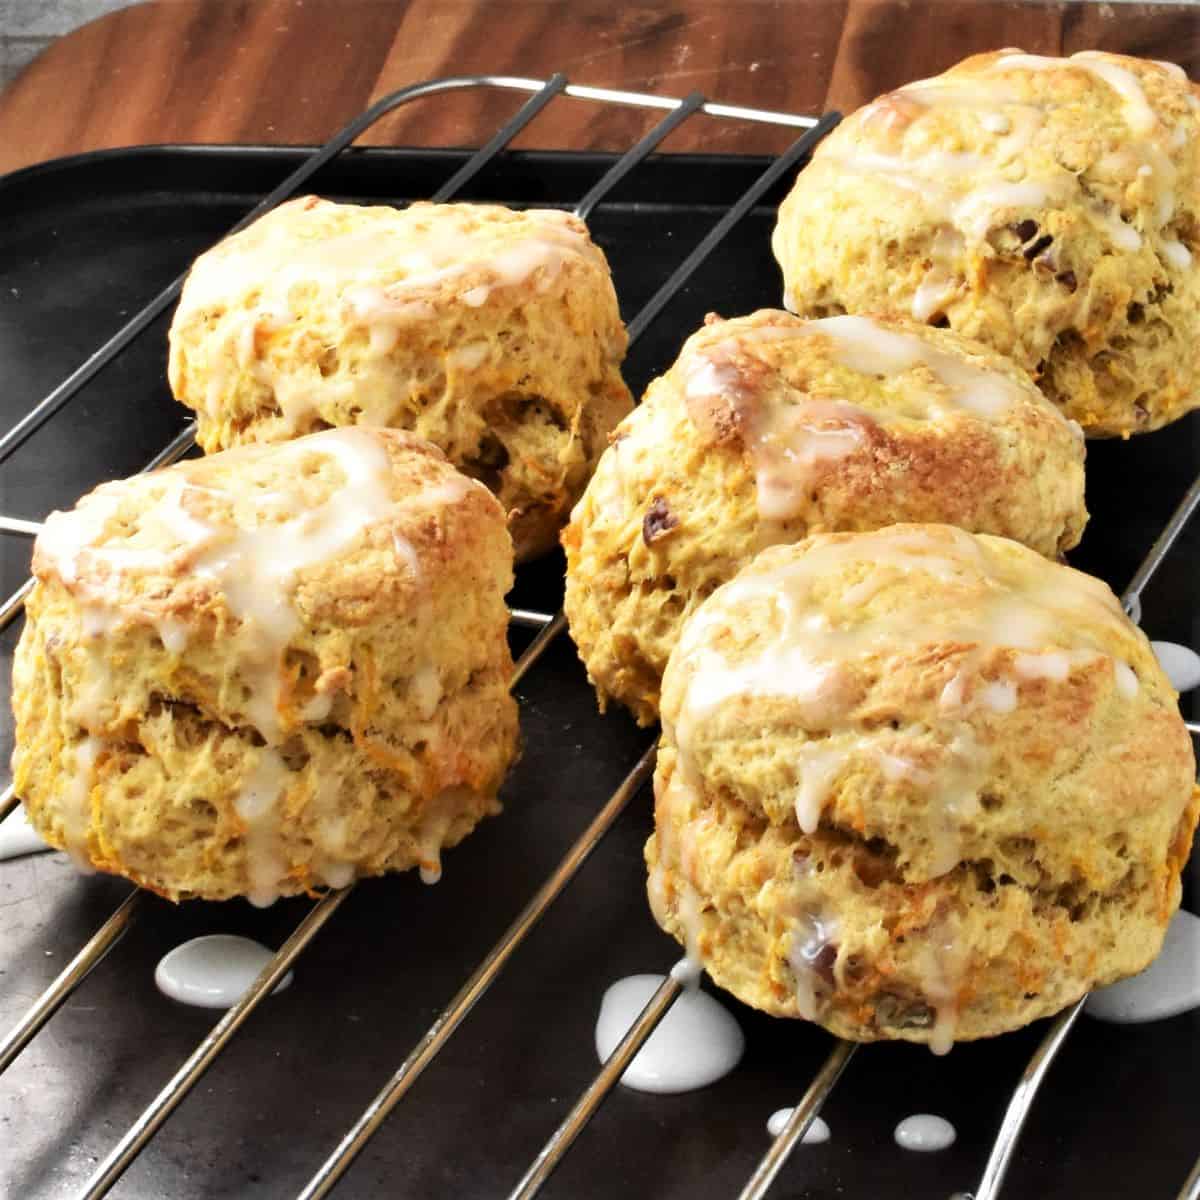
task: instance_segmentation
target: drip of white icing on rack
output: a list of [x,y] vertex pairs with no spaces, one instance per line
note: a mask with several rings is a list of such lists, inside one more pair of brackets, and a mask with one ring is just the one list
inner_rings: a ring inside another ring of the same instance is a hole
[[1171,919],[1160,954],[1147,968],[1138,974],[1096,991],[1089,998],[1084,1009],[1088,1014],[1101,1020],[1121,1024],[1145,1023],[1165,1019],[1200,1007],[1200,918],[1189,912],[1179,909]]
[[894,1139],[899,1146],[909,1151],[926,1152],[934,1152],[947,1149],[955,1143],[957,1135],[954,1127],[947,1119],[931,1114],[914,1114],[900,1121],[894,1130]]
[[1200,686],[1200,656],[1190,647],[1167,641],[1152,641],[1151,646],[1173,687],[1179,692],[1186,692]]
[[[815,1116],[800,1142],[804,1145],[814,1145],[827,1143],[831,1137],[831,1131],[829,1126],[823,1118]],[[784,1107],[772,1113],[767,1122],[767,1130],[771,1137],[778,1137],[790,1119],[794,1110],[790,1107]]]
[[[640,1091],[670,1094],[694,1090],[710,1085],[734,1069],[743,1055],[746,1041],[736,1020],[717,1000],[698,988],[689,988],[680,995],[622,1075],[621,1083]],[[601,1061],[606,1061],[665,978],[660,975],[643,974],[626,977],[611,985],[604,994],[595,1030],[596,1051]]]
[[[202,1008],[225,1009],[236,1003],[272,959],[274,953],[258,943],[242,936],[217,934],[194,938],[178,946],[163,957],[155,968],[155,983],[163,994],[178,1002]],[[289,970],[274,988],[271,994],[277,994],[290,986],[294,975]]]
[[54,848],[47,844],[29,823],[23,807],[19,806],[0,824],[0,861],[49,851]]

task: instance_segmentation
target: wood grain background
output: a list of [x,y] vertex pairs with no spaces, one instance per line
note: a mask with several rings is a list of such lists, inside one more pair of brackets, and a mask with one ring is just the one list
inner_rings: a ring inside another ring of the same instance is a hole
[[[154,142],[312,143],[323,139],[373,100],[407,83],[450,74],[496,71],[543,77],[558,68],[576,82],[681,95],[696,87],[724,101],[812,113],[831,106],[846,110],[901,82],[939,71],[970,52],[1010,45],[1043,54],[1098,47],[1177,61],[1194,75],[1200,67],[1200,8],[1175,4],[1033,3],[989,0],[634,0],[160,0],[108,15],[55,43],[0,98],[0,172],[79,150]],[[404,145],[476,145],[520,99],[478,92],[413,104],[380,122],[365,141]],[[527,131],[519,145],[620,149],[649,124],[647,115],[560,100]],[[786,131],[697,120],[666,145],[669,150],[777,151],[791,139]]]

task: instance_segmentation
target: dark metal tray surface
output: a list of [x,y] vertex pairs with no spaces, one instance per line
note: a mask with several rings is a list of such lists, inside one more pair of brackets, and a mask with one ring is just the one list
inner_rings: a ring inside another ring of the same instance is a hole
[[[652,740],[619,712],[601,718],[568,638],[560,638],[519,687],[526,753],[504,788],[506,811],[447,857],[443,881],[425,888],[413,875],[363,882],[299,961],[291,989],[268,999],[124,1177],[114,1194],[127,1197],[282,1197],[296,1194]],[[651,825],[648,788],[633,804],[339,1186],[338,1196],[487,1197],[506,1195],[596,1070],[593,1026],[604,989],[624,974],[668,970],[680,950],[654,926],[645,901],[642,847]],[[39,166],[0,181],[0,425],[7,428],[302,160],[303,150],[167,147],[101,153]],[[213,1023],[215,1014],[174,1004],[155,990],[153,968],[165,951],[198,934],[236,931],[278,947],[308,908],[302,899],[259,911],[242,902],[171,904],[158,900],[0,1080],[0,1197],[71,1196]],[[1034,1109],[1005,1193],[1015,1198],[1173,1196],[1196,1156],[1200,1012],[1150,1025],[1120,1028],[1083,1018],[1068,1041]],[[1045,1025],[934,1057],[920,1047],[872,1045],[857,1055],[824,1110],[832,1141],[798,1148],[772,1192],[782,1200],[945,1196],[976,1181],[1014,1083]],[[547,1187],[548,1197],[717,1197],[736,1195],[767,1146],[766,1117],[798,1099],[832,1044],[820,1029],[763,1017],[724,997],[748,1036],[746,1058],[734,1073],[704,1091],[660,1097],[617,1088]],[[165,317],[2,466],[0,512],[39,519],[102,480],[139,470],[186,422],[165,386]],[[624,313],[631,316],[764,166],[759,159],[660,156],[645,163],[591,217],[592,229],[611,259]],[[57,854],[0,862],[0,1029],[12,1024],[129,891],[123,880],[80,876]],[[1073,562],[1122,588],[1200,466],[1200,422],[1196,415],[1154,436],[1090,445],[1088,487],[1092,524]],[[729,316],[780,302],[780,280],[767,243],[781,189],[740,224],[637,345],[626,371],[638,393],[711,308]],[[400,202],[429,195],[467,156],[455,151],[353,150],[325,168],[310,190],[366,202]],[[613,160],[588,154],[514,153],[494,162],[462,196],[519,204],[572,204]],[[1197,586],[1200,529],[1193,522],[1144,596],[1144,626],[1153,637],[1200,645]],[[959,1132],[952,1150],[924,1155],[902,1152],[891,1137],[897,1121],[920,1110],[948,1116]],[[512,602],[553,612],[561,598],[562,558],[522,568]],[[27,575],[29,541],[0,534],[0,591],[7,596]],[[12,750],[6,691],[18,624],[0,637],[0,755]],[[1184,906],[1199,907],[1193,862]]]

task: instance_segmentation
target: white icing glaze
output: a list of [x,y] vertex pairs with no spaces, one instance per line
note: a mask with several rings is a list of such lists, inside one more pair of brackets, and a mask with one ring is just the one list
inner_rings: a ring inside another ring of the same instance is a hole
[[811,322],[807,328],[831,338],[840,362],[856,371],[885,377],[905,372],[920,366],[926,367],[949,393],[947,407],[966,409],[984,418],[997,419],[1026,394],[1020,386],[999,372],[985,370],[941,351],[919,336],[888,330],[869,318],[858,316],[835,316]]
[[[299,200],[281,206],[197,260],[184,286],[176,319],[177,325],[223,312],[231,359],[272,392],[286,425],[295,432],[320,409],[321,401],[354,382],[280,369],[271,353],[259,353],[259,333],[271,334],[299,321],[314,289],[323,289],[325,306],[340,299],[343,320],[366,329],[369,358],[391,353],[404,327],[434,321],[438,310],[431,301],[447,285],[462,287],[461,301],[472,308],[486,304],[496,290],[524,286],[543,292],[555,282],[568,260],[594,259],[599,255],[582,226],[558,210],[531,210],[502,222],[480,220],[481,207],[468,205],[416,205],[404,210],[363,209],[351,229],[331,231],[323,217],[333,206],[323,201]],[[207,387],[206,406],[214,417],[230,381],[226,358],[217,354]],[[252,305],[244,312],[227,312],[229,306],[248,302]],[[451,364],[459,371],[472,370],[467,358]]]
[[1093,51],[1081,51],[1067,58],[1050,57],[1019,53],[1004,55],[993,64],[993,69],[1057,70],[1079,68],[1087,71],[1110,87],[1121,99],[1125,119],[1133,135],[1144,136],[1153,131],[1159,120],[1150,105],[1140,82],[1134,73],[1114,63],[1107,55]]
[[1119,660],[1114,660],[1114,671],[1116,687],[1120,695],[1126,699],[1133,699],[1138,693],[1140,685],[1136,674],[1127,663]]
[[1016,655],[1013,661],[1013,668],[1020,678],[1030,681],[1044,679],[1060,682],[1068,679],[1071,664],[1068,655],[1059,651],[1051,651],[1044,653],[1023,653]]
[[[824,1144],[830,1140],[831,1134],[830,1128],[823,1118],[815,1116],[801,1140],[801,1144],[808,1145]],[[775,1111],[767,1120],[767,1130],[771,1137],[776,1138],[782,1133],[794,1110],[790,1106]]]
[[288,783],[289,771],[280,754],[269,746],[260,748],[257,761],[243,781],[233,806],[245,827],[244,839],[247,861],[247,898],[256,906],[267,906],[280,896],[280,884],[286,879],[288,864],[280,843],[280,803]]
[[[283,205],[195,261],[179,304],[178,321],[226,304],[233,298],[256,291],[261,295],[253,317],[276,322],[292,313],[291,291],[310,282],[343,289],[349,310],[366,325],[376,320],[413,320],[417,313],[407,309],[424,294],[468,274],[481,275],[482,304],[492,288],[525,284],[540,270],[555,276],[568,256],[591,255],[586,233],[559,210],[528,209],[522,223],[506,223],[507,236],[498,239],[495,226],[480,222],[472,205],[415,206],[382,214],[368,224],[341,232],[309,232],[302,201]],[[330,208],[325,201],[315,207]]]
[[1165,239],[1163,243],[1163,253],[1169,263],[1174,267],[1181,270],[1191,267],[1192,256],[1188,248],[1180,241],[1173,239]]
[[796,983],[795,995],[797,1010],[804,1019],[817,1021],[832,989],[832,957],[836,956],[835,943],[838,932],[838,918],[822,907],[800,913],[796,920],[788,958]]
[[29,823],[24,808],[19,805],[0,825],[0,861],[53,850],[40,836]]
[[478,369],[487,359],[491,352],[491,346],[485,341],[480,341],[461,346],[452,351],[448,357],[448,361],[453,367],[466,371],[472,371]]
[[1003,714],[1012,712],[1016,709],[1018,702],[1018,690],[1015,684],[1007,680],[1000,680],[987,683],[979,690],[979,700],[981,704],[995,712]]
[[[236,1003],[274,956],[272,952],[258,943],[241,936],[217,934],[194,938],[173,949],[161,959],[155,970],[155,984],[164,995],[181,1003],[204,1008],[225,1009]],[[289,987],[294,975],[289,970],[271,992],[275,994]]]
[[1153,641],[1151,645],[1160,664],[1174,688],[1179,692],[1186,692],[1200,686],[1200,656],[1190,647],[1167,641]]
[[100,739],[87,735],[68,755],[68,760],[73,764],[74,772],[67,782],[67,793],[61,808],[62,830],[66,851],[78,869],[90,874],[93,869],[87,854],[87,836],[91,821],[91,790],[93,785],[95,763],[104,746]]
[[1125,1024],[1157,1021],[1200,1007],[1200,917],[1180,909],[1172,916],[1160,955],[1141,973],[1094,992],[1085,1005],[1089,1015],[1108,1022]]
[[[621,1083],[640,1091],[669,1094],[704,1088],[732,1071],[741,1059],[746,1043],[737,1021],[715,998],[698,989],[687,989],[678,998],[622,1075]],[[665,978],[660,975],[634,975],[615,982],[604,993],[595,1032],[596,1051],[600,1060],[606,1061]]]
[[956,1139],[956,1131],[953,1125],[942,1117],[930,1114],[914,1114],[902,1120],[895,1128],[894,1139],[901,1148],[911,1151],[932,1152],[944,1150],[953,1145]]

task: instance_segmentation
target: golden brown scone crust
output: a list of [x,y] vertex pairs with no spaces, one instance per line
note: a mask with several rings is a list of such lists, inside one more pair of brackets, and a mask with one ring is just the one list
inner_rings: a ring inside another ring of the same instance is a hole
[[83,864],[118,873],[171,898],[248,896],[258,902],[418,864],[436,874],[440,849],[460,841],[483,816],[498,811],[496,792],[517,749],[517,712],[507,690],[512,666],[505,634],[513,552],[502,509],[487,489],[457,472],[437,449],[406,432],[343,428],[277,446],[246,447],[100,486],[68,513],[52,514],[34,549],[34,587],[14,667],[15,786],[37,831]]
[[247,442],[278,441],[332,426],[358,424],[409,429],[439,446],[456,466],[491,486],[508,512],[519,559],[548,550],[589,476],[610,432],[632,404],[619,370],[628,343],[605,258],[579,219],[555,210],[516,211],[493,205],[415,203],[404,210],[337,204],[310,196],[285,203],[199,258],[192,268],[170,330],[169,380],[176,399],[196,411],[199,443],[208,452]]
[[876,528],[898,521],[940,521],[1015,538],[1050,556],[1076,545],[1085,523],[1082,438],[1016,367],[977,343],[908,321],[839,318],[816,324],[767,309],[743,318],[710,322],[688,340],[672,369],[651,384],[643,403],[621,424],[563,535],[569,569],[565,605],[573,636],[603,705],[611,697],[628,705],[643,724],[657,718],[660,678],[682,622],[710,593],[767,544],[796,541],[811,532]]
[[970,57],[940,76],[910,84],[856,111],[820,145],[782,206],[772,245],[782,267],[788,308],[811,317],[849,311],[913,315],[982,340],[1032,372],[1049,398],[1095,436],[1125,435],[1159,428],[1200,404],[1200,274],[1193,256],[1200,252],[1197,95],[1177,66],[1090,51],[1064,59],[1041,58],[1009,50]]
[[1103,584],[1008,541],[940,526],[898,526],[870,533],[822,535],[764,552],[692,616],[666,670],[663,694],[663,735],[655,779],[657,831],[647,845],[652,910],[661,925],[686,943],[717,983],[768,1014],[814,1019],[837,1035],[855,1040],[902,1039],[934,1045],[997,1034],[1059,1010],[1088,990],[1141,970],[1157,953],[1179,895],[1200,801],[1192,747],[1172,689],[1145,639]]

